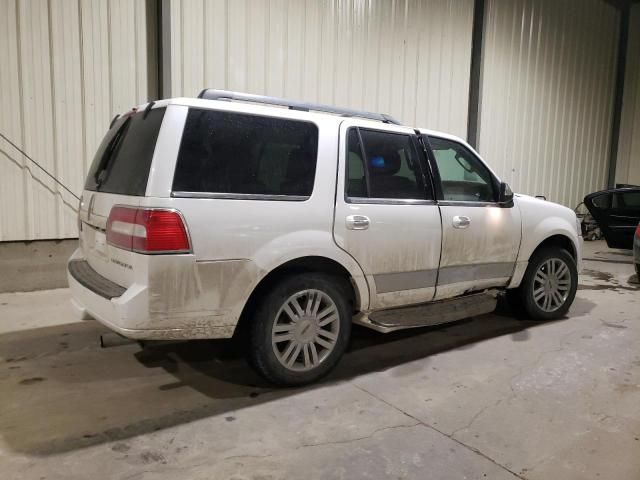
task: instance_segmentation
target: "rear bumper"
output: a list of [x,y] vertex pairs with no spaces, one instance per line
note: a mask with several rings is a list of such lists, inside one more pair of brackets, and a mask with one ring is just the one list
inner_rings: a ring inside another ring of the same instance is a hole
[[69,261],[67,271],[72,307],[80,318],[92,317],[110,329],[130,339],[149,340],[224,338],[230,338],[234,333],[235,325],[226,325],[228,319],[211,312],[203,315],[201,311],[197,314],[180,313],[164,315],[158,313],[150,314],[149,305],[149,291],[147,286],[134,283],[128,288],[122,287],[99,275],[84,259],[80,250],[76,250]]

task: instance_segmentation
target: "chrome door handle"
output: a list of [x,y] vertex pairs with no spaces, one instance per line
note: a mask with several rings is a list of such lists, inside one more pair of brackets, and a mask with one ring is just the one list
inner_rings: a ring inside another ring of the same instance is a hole
[[470,225],[471,221],[469,217],[465,216],[454,216],[452,222],[454,228],[461,229],[467,228]]
[[368,229],[370,224],[370,220],[367,216],[359,215],[350,215],[346,217],[346,228],[350,230],[364,230]]

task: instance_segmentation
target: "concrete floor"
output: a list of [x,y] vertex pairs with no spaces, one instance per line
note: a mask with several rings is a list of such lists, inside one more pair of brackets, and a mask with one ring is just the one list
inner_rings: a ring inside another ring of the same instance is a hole
[[589,243],[579,292],[568,319],[546,323],[523,322],[503,311],[441,327],[383,335],[360,328],[354,330],[352,346],[333,375],[320,384],[305,389],[273,390],[248,369],[229,342],[196,342],[155,345],[142,349],[136,343],[100,349],[97,336],[106,330],[95,322],[74,322],[65,289],[0,295],[0,479],[298,479],[332,478],[507,479],[640,479],[640,287],[631,283],[633,270],[629,255],[607,251],[603,243]]

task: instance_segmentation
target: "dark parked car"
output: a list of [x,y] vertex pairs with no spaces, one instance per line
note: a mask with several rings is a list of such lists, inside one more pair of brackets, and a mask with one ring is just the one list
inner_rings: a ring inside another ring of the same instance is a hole
[[637,279],[640,283],[640,222],[637,227],[635,232],[634,243],[634,258],[635,268],[637,275]]
[[584,198],[584,203],[593,217],[598,223],[609,247],[632,250],[634,245],[634,233],[640,220],[640,187],[624,187],[591,193]]

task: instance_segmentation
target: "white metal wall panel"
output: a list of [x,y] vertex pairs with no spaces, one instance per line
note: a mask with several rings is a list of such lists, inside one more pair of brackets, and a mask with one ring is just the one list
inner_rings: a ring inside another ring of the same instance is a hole
[[466,138],[473,0],[182,0],[171,2],[171,96],[193,96],[206,87],[257,93],[387,113],[408,124],[444,130]]
[[575,208],[585,194],[606,186],[613,106],[619,14],[612,6],[600,0],[488,0],[482,78],[480,133],[479,147],[482,154],[515,190],[523,193],[544,195],[550,200]]
[[640,48],[640,3],[632,7],[630,23],[624,93],[617,167],[616,172],[616,183],[640,185]]
[[[145,15],[145,0],[0,0],[0,103],[0,131],[79,195],[91,159],[113,115],[145,101],[148,97],[146,20]],[[45,175],[6,142],[0,138],[0,241],[52,238],[68,238],[77,236],[75,214],[77,200]]]

